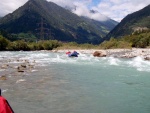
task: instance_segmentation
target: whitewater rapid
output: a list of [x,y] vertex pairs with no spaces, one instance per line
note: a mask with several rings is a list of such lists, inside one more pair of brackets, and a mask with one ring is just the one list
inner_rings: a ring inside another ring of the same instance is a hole
[[[143,59],[144,58],[138,56],[138,57],[127,59],[123,58],[107,57],[97,58],[99,57],[93,57],[93,55],[91,54],[87,54],[79,53],[79,57],[73,58],[68,57],[65,53],[57,53],[41,51],[37,51],[39,52],[2,52],[0,53],[0,57],[1,65],[4,64],[9,63],[8,60],[12,59],[19,59],[32,61],[36,61],[36,65],[39,66],[46,66],[51,64],[52,63],[64,63],[68,64],[83,65],[100,65],[105,67],[110,66],[115,66],[127,68],[134,68],[138,71],[143,71],[150,72],[150,61],[147,61]],[[14,60],[13,64],[14,63],[18,63]],[[2,61],[6,60],[5,61],[5,62]],[[0,70],[1,72],[1,68]]]

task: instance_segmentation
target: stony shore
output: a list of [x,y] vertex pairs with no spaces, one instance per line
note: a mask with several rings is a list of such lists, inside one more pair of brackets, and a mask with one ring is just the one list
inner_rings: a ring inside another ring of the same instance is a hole
[[[146,60],[150,60],[150,49],[148,48],[149,49],[137,48],[133,48],[131,49],[112,49],[100,50],[96,49],[84,50],[76,50],[78,52],[84,54],[94,54],[94,52],[99,52],[100,54],[99,58],[100,57],[111,57],[126,58],[132,58],[140,56],[141,57]],[[67,49],[65,50],[52,50],[52,52],[61,52],[65,53],[66,52],[71,51],[71,52],[75,50],[67,50]]]

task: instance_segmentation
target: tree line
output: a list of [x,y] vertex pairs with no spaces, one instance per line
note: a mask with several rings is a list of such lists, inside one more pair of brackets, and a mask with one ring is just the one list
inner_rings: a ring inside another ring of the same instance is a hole
[[0,36],[0,50],[3,51],[7,51],[5,50],[10,51],[21,51],[19,50],[27,51],[42,50],[51,50],[58,47],[59,45],[60,47],[62,43],[56,40],[39,41],[37,42],[26,42],[25,40],[21,40],[11,41],[5,38],[1,35]]
[[150,30],[145,30],[147,31],[137,31],[132,34],[127,36],[123,36],[123,37],[116,39],[118,38],[113,38],[113,37],[108,41],[104,41],[104,42],[100,44],[100,47],[104,49],[119,48],[133,48],[131,47],[140,48],[145,48],[150,47]]
[[[0,33],[0,51],[21,51],[19,50],[27,51],[44,50],[52,50],[56,48],[61,49],[104,49],[121,48],[133,48],[131,47],[139,48],[143,48],[150,47],[150,30],[146,30],[148,31],[137,32],[139,31],[133,33],[132,35],[124,36],[120,38],[112,38],[108,41],[104,41],[104,42],[98,45],[94,45],[86,43],[87,44],[79,44],[75,42],[70,42],[64,43],[57,40],[47,40],[35,41],[36,38],[31,35],[27,34],[23,34],[15,35],[15,37],[17,38],[12,38],[14,35],[10,35],[6,33]],[[35,40],[27,40],[33,38]],[[21,37],[16,37],[19,36]],[[6,37],[8,38],[5,38]]]

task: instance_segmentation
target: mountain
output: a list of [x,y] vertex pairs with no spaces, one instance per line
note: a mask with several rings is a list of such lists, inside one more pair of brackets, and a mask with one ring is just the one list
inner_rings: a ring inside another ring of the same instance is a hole
[[102,21],[94,20],[86,17],[82,17],[80,18],[85,19],[83,20],[90,24],[94,26],[94,28],[99,29],[99,33],[100,33],[102,37],[106,36],[106,34],[107,34],[114,28],[114,24],[116,26],[118,23],[117,22],[110,19],[109,19],[106,21],[100,22]]
[[111,38],[112,37],[117,38],[127,35],[129,35],[138,30],[141,30],[150,29],[150,5],[149,5],[144,8],[138,11],[128,15],[110,32],[106,37],[105,39],[107,39],[107,40]]
[[[108,35],[109,31],[110,31],[114,28],[114,24],[115,26],[119,23],[115,21],[104,15],[103,15],[97,11],[95,10],[90,10],[89,12],[92,14],[97,15],[101,15],[98,17],[104,18],[102,19],[97,18],[99,19],[95,20],[94,20],[87,17],[82,17],[87,19],[85,20],[87,21],[88,19],[88,22],[92,22],[92,24],[96,25],[99,29],[100,27],[105,34],[107,32]],[[103,20],[104,19],[105,17],[105,21]]]
[[[116,21],[115,21],[108,17],[102,14],[97,11],[92,9],[91,11],[90,9],[90,13],[100,15],[104,18],[108,19],[107,20],[100,23],[107,25],[105,26],[110,26],[107,28],[111,29],[115,28],[112,26],[116,25],[115,26],[119,23]],[[100,19],[98,20],[103,20],[101,19]]]
[[[41,36],[45,33],[49,34],[49,37],[58,40],[67,42],[72,41],[74,41],[80,43],[90,43],[97,44],[101,42],[103,37],[109,32],[111,27],[112,29],[117,24],[112,23],[108,25],[104,22],[100,22],[85,18],[77,16],[78,15],[74,14],[68,10],[59,6],[52,2],[48,2],[45,0],[29,0],[29,1],[19,8],[12,13],[7,15],[4,17],[0,19],[0,29],[3,29],[10,33],[16,34],[19,33],[31,33],[35,34],[40,33],[38,34],[42,35],[37,37],[43,37]],[[42,23],[43,27],[41,25]],[[49,29],[44,29],[47,28]]]
[[[89,10],[89,12],[90,16],[95,16],[95,19],[89,19],[91,18],[87,16],[81,16],[81,18],[85,20],[87,22],[92,24],[96,27],[98,28],[96,29],[100,29],[101,34],[103,34],[103,36],[109,33],[118,23],[119,22],[115,21],[108,17],[102,14],[97,11],[92,9],[93,10]],[[76,11],[77,10],[77,6],[72,7],[66,6],[65,9],[66,9],[72,12],[72,11]]]

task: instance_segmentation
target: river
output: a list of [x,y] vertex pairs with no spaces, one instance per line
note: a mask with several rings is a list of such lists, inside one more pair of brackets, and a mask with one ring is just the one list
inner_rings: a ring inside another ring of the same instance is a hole
[[33,64],[35,68],[26,71],[20,74],[13,69],[0,69],[0,76],[5,75],[7,78],[7,80],[0,80],[0,87],[2,90],[2,94],[8,101],[12,107],[15,113],[76,113],[150,113],[150,62],[144,60],[140,57],[129,59],[123,59],[110,57],[96,58],[89,54],[84,54],[80,53],[79,57],[75,58],[71,58],[67,57],[65,53],[57,53],[46,51],[35,51],[25,52],[19,51],[21,52],[0,52],[0,58],[1,66],[5,64],[16,66],[18,65],[17,59],[27,60]]

